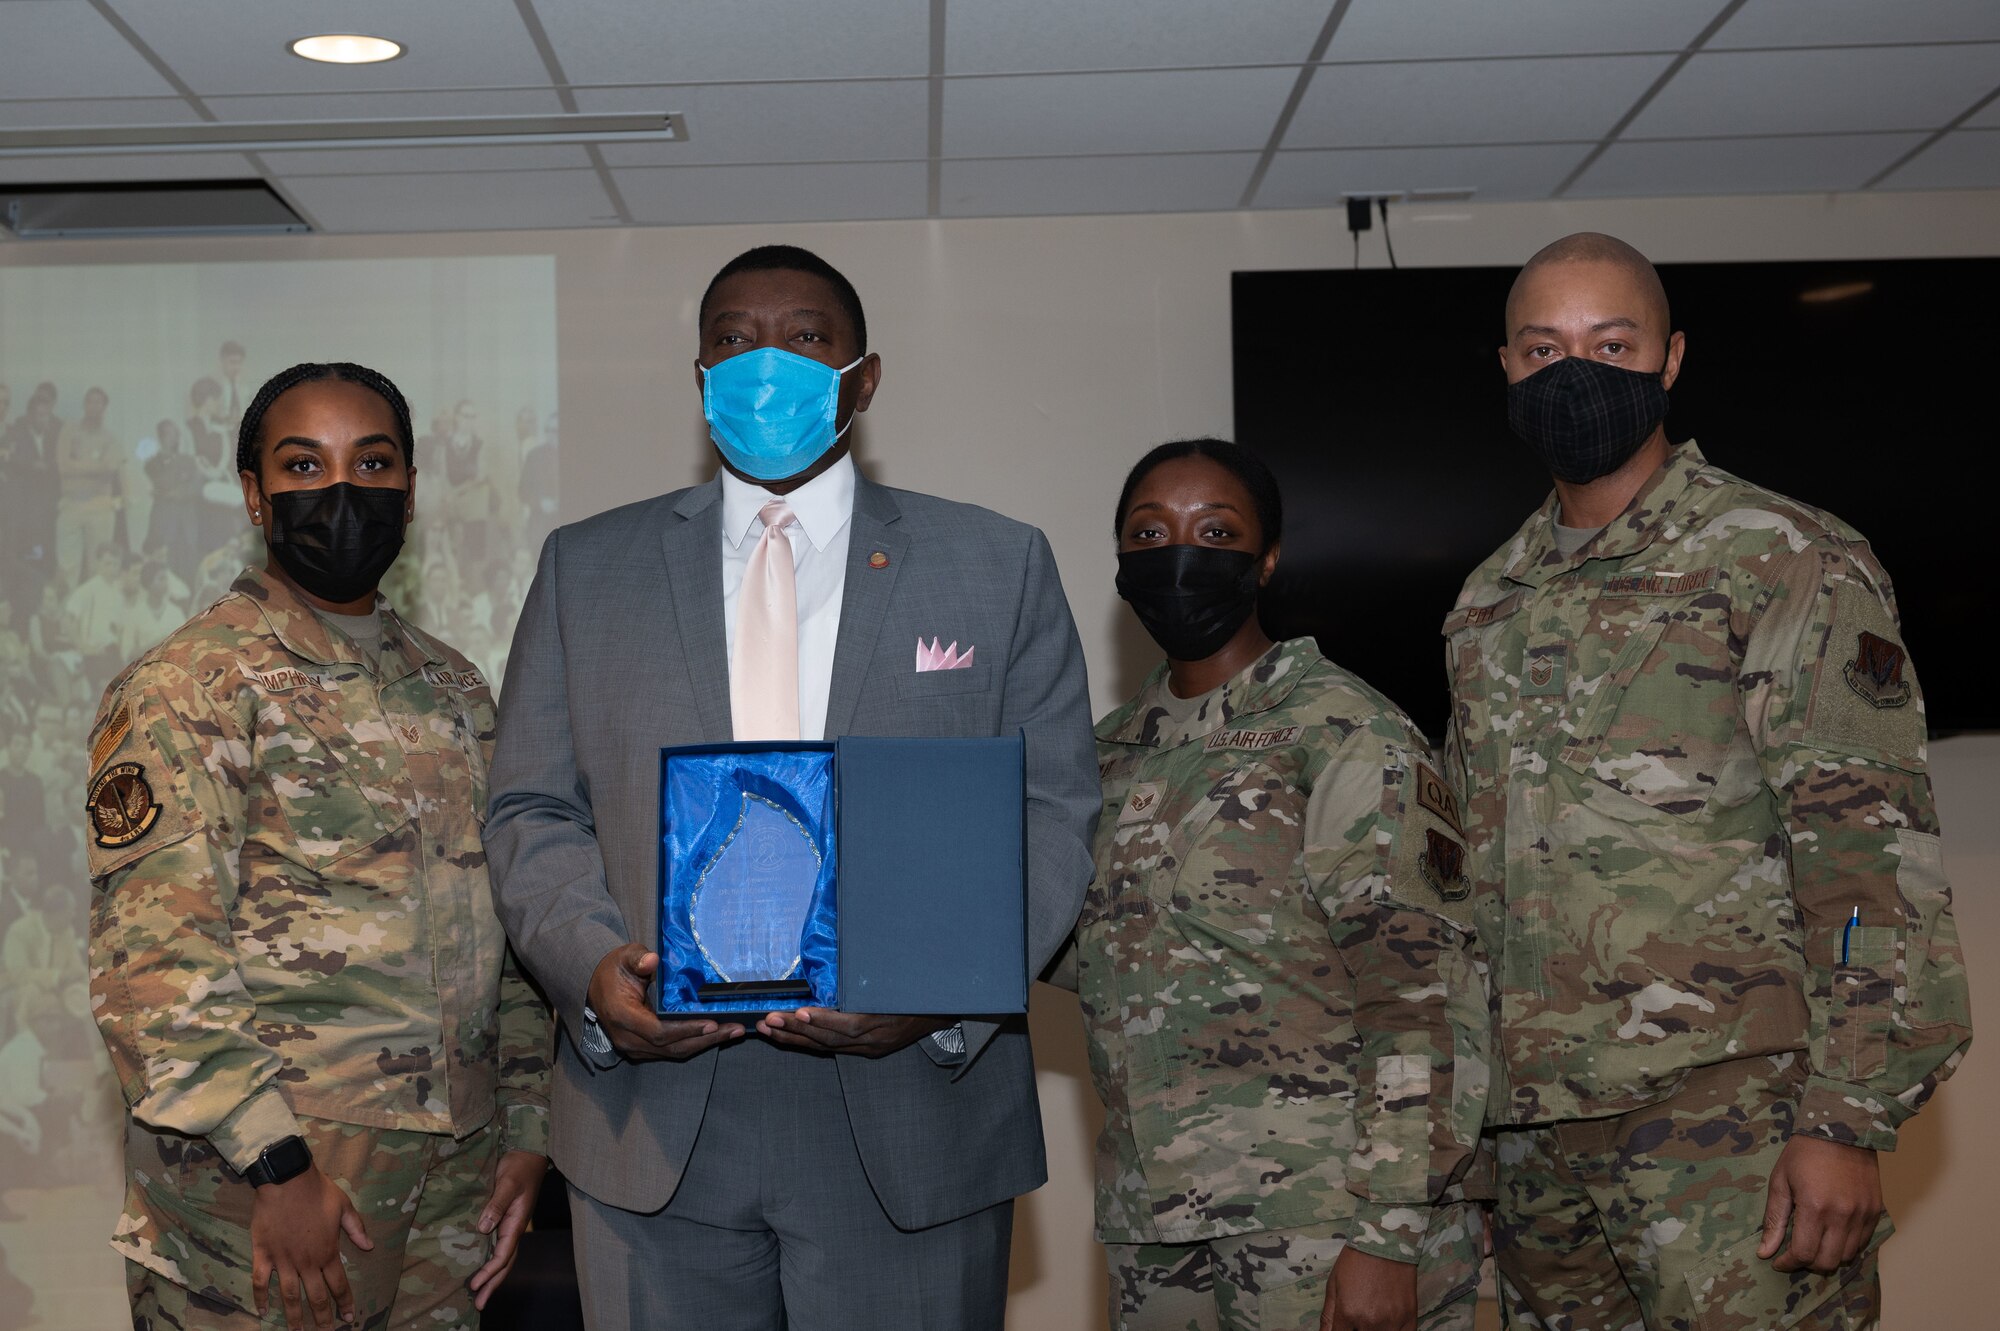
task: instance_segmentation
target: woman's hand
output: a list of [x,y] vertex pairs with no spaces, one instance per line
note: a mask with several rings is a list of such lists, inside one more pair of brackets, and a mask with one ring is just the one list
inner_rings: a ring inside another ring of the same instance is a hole
[[358,1324],[353,1296],[341,1261],[339,1241],[343,1232],[359,1249],[373,1250],[361,1219],[340,1187],[313,1165],[290,1180],[256,1188],[251,1225],[255,1309],[260,1317],[266,1312],[272,1275],[277,1277],[287,1326],[294,1331],[308,1331],[305,1308],[310,1307],[315,1328],[331,1331],[339,1324]]
[[483,1311],[495,1290],[503,1283],[517,1257],[519,1237],[526,1229],[548,1166],[545,1156],[526,1151],[508,1151],[497,1166],[493,1192],[476,1225],[481,1234],[495,1234],[495,1247],[487,1262],[470,1278],[469,1287],[475,1296],[475,1308]]

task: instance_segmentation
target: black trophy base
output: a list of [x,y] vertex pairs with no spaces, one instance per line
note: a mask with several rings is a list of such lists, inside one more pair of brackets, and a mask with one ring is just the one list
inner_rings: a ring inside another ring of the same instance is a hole
[[749,999],[766,1000],[809,1000],[812,992],[809,984],[801,979],[777,980],[702,983],[697,989],[697,999],[702,1002],[712,1002]]

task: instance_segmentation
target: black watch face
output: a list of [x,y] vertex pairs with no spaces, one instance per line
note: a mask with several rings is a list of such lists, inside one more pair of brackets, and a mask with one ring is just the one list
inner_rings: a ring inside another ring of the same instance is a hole
[[275,1143],[264,1151],[246,1175],[255,1185],[284,1182],[305,1172],[312,1165],[312,1156],[304,1140],[296,1135]]

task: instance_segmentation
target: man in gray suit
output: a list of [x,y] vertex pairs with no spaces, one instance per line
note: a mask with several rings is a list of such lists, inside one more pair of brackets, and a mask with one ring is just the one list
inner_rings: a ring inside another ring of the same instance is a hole
[[[737,257],[702,299],[697,373],[723,468],[716,480],[557,529],[545,543],[508,663],[486,841],[500,912],[519,952],[546,989],[568,1035],[554,1081],[552,1157],[572,1183],[586,1318],[595,1329],[1001,1327],[1013,1199],[1046,1177],[1029,1039],[1021,1018],[948,1021],[803,1009],[748,1021],[659,1019],[645,995],[656,969],[659,748],[758,737],[1026,735],[1030,963],[1039,970],[1072,928],[1092,869],[1088,845],[1100,801],[1081,649],[1044,535],[979,508],[875,485],[856,473],[843,436],[880,383],[859,300],[846,278],[809,251],[770,245]],[[764,595],[774,577],[797,606]]]

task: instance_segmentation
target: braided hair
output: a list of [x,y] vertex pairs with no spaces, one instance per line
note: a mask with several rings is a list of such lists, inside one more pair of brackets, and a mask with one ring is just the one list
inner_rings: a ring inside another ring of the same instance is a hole
[[236,458],[238,470],[256,473],[264,419],[271,405],[286,392],[304,383],[335,381],[356,384],[371,391],[388,403],[396,420],[397,432],[407,466],[414,467],[414,440],[409,405],[401,392],[389,378],[370,368],[348,362],[308,363],[293,365],[265,382],[243,414],[238,435]]
[[1130,470],[1120,494],[1114,520],[1114,535],[1122,534],[1124,522],[1138,486],[1154,469],[1167,462],[1189,457],[1199,457],[1214,462],[1232,474],[1246,487],[1262,532],[1265,551],[1278,542],[1282,534],[1283,507],[1280,486],[1267,464],[1255,453],[1241,445],[1208,436],[1164,443],[1151,450]]

